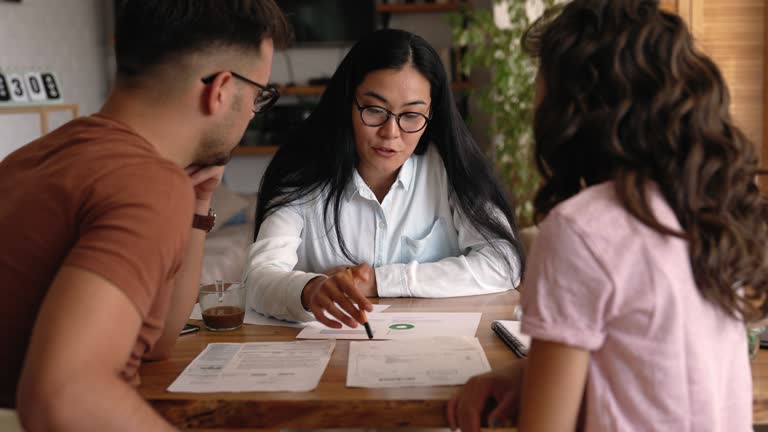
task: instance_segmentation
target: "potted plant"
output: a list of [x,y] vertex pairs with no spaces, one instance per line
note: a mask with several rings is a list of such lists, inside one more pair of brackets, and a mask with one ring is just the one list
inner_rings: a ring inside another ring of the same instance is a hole
[[539,176],[534,163],[533,152],[532,115],[536,68],[533,60],[521,48],[520,39],[527,28],[546,8],[555,4],[556,0],[493,0],[493,10],[477,8],[466,8],[451,17],[455,44],[463,49],[460,64],[463,74],[468,75],[477,68],[486,68],[490,73],[489,81],[481,85],[476,85],[474,91],[479,108],[490,115],[490,128],[491,156],[495,161],[500,174],[513,196],[518,223],[523,227],[532,225],[533,207],[532,201],[539,182]]

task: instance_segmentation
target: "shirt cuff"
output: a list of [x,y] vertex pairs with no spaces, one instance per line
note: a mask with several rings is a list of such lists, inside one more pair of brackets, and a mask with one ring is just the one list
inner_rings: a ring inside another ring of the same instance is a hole
[[605,339],[605,334],[599,331],[574,324],[545,322],[541,320],[527,315],[523,312],[521,323],[521,331],[533,338],[562,344],[588,351],[595,351],[601,348]]
[[378,297],[411,297],[408,287],[408,282],[406,276],[406,264],[392,264],[375,268],[375,273]]
[[301,300],[301,295],[304,288],[309,281],[316,277],[326,275],[311,273],[305,273],[300,276],[295,276],[291,282],[290,286],[286,293],[285,303],[289,313],[296,321],[303,322],[314,321],[316,319],[313,313],[307,311],[303,306]]

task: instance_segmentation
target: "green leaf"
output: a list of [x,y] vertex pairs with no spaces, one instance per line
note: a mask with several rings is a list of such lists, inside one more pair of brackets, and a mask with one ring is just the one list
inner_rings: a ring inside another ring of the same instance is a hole
[[[481,109],[491,116],[491,126],[489,132],[492,143],[489,155],[494,158],[498,172],[513,196],[518,223],[522,226],[531,225],[533,215],[533,199],[540,181],[539,175],[533,161],[532,102],[535,91],[535,63],[521,50],[520,39],[529,25],[526,13],[524,0],[508,0],[507,5],[512,24],[509,29],[500,29],[496,27],[491,10],[467,9],[451,15],[450,21],[455,44],[467,48],[461,60],[461,70],[467,74],[478,68],[487,68],[491,74],[490,82],[475,89],[472,93]],[[554,5],[554,0],[544,0],[547,7]],[[498,4],[504,0],[494,0]]]

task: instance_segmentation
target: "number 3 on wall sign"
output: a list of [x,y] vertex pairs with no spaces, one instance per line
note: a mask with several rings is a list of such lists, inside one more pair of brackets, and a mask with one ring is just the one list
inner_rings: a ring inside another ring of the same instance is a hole
[[11,98],[12,101],[17,102],[26,102],[29,100],[25,85],[21,75],[14,73],[10,73],[7,77]]
[[56,101],[61,99],[61,95],[59,89],[56,77],[52,72],[25,72],[23,73],[10,73],[6,75],[0,72],[0,103],[7,102],[29,102]]

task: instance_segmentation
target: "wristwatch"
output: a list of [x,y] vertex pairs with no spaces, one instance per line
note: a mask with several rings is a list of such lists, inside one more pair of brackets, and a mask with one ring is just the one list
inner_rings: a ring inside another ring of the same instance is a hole
[[216,215],[213,208],[209,208],[208,214],[206,215],[194,214],[192,225],[192,227],[198,229],[202,230],[206,232],[210,232],[215,224]]

